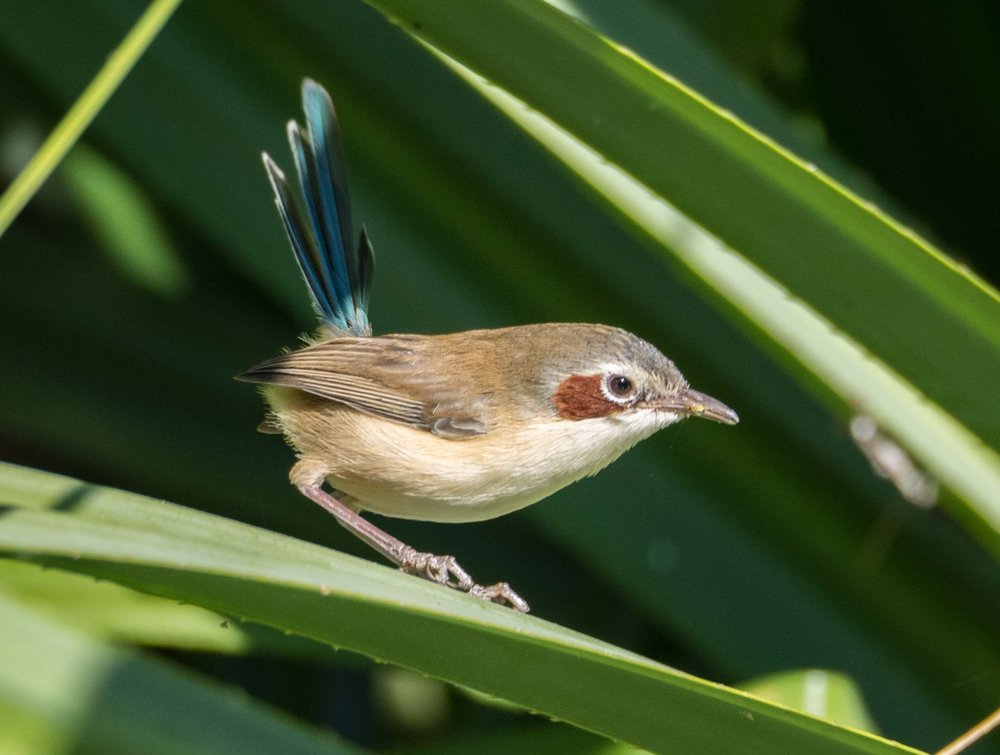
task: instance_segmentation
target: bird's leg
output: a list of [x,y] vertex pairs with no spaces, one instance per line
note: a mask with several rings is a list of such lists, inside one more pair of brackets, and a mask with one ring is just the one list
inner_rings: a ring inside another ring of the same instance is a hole
[[333,515],[337,522],[398,566],[403,571],[492,602],[507,604],[516,610],[527,613],[529,609],[528,604],[504,582],[485,587],[477,584],[452,556],[441,556],[417,551],[369,522],[343,502],[349,499],[341,494],[340,500],[322,489],[322,482],[295,482],[301,493]]

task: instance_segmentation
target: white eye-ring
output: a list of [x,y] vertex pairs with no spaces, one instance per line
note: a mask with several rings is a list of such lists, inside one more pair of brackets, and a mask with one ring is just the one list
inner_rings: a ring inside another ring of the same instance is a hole
[[624,375],[618,374],[611,374],[602,382],[602,391],[607,399],[618,404],[626,404],[631,402],[636,397],[636,387],[634,381],[630,378]]

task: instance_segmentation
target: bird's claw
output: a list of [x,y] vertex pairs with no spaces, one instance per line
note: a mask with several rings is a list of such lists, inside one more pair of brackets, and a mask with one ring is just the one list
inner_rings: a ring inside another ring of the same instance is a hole
[[476,597],[503,605],[507,605],[520,612],[526,613],[530,610],[527,602],[511,589],[508,583],[502,582],[487,586],[478,585],[472,578],[457,562],[453,556],[441,556],[417,551],[407,545],[397,556],[397,563],[403,572],[415,575],[444,586],[464,592]]
[[528,603],[522,598],[505,582],[500,582],[489,586],[483,586],[475,584],[468,590],[469,594],[501,605],[505,604],[522,613],[528,613],[530,609]]

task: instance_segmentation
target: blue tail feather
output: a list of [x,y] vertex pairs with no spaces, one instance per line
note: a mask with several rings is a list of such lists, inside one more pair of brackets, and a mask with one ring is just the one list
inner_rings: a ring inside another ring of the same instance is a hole
[[265,153],[264,162],[275,196],[276,203],[297,261],[318,313],[323,322],[338,331],[358,335],[368,335],[371,331],[367,310],[374,264],[372,248],[363,230],[356,248],[352,243],[353,235],[345,169],[339,129],[333,105],[326,91],[314,81],[305,79],[302,86],[303,107],[307,118],[305,130],[293,121],[288,124],[288,136],[305,205],[304,213],[289,188],[283,174]]
[[359,289],[361,293],[361,307],[363,311],[367,312],[368,303],[373,280],[375,259],[373,248],[368,237],[366,229],[362,226],[358,248]]
[[333,304],[327,296],[326,289],[318,278],[318,268],[314,260],[316,253],[316,244],[308,227],[302,218],[297,205],[289,189],[283,173],[265,152],[263,160],[275,197],[275,201],[301,273],[308,287],[318,314],[325,319],[328,312],[334,312]]

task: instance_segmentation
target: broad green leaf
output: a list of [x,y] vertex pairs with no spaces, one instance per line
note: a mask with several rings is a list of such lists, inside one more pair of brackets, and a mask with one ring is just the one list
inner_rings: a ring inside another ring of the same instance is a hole
[[515,702],[528,709],[653,751],[744,752],[913,752],[909,748],[807,716],[694,677],[540,619],[484,603],[383,567],[243,524],[168,504],[4,464],[0,469],[0,500],[10,506],[0,517],[0,549],[10,554],[35,555],[67,568],[98,574],[130,585],[399,664]]
[[257,753],[355,753],[363,750],[346,745],[331,735],[306,728],[230,689],[226,689],[132,650],[119,649],[26,607],[14,599],[0,593],[0,721],[0,750],[11,755],[66,752],[83,753]]
[[132,590],[118,584],[60,570],[46,569],[30,563],[5,560],[0,563],[0,593],[40,613],[87,633],[119,642],[210,652],[238,654],[253,653],[278,653],[306,658],[329,655],[313,643],[291,639],[264,627],[233,622],[226,617],[208,610]]
[[710,286],[832,388],[847,406],[871,414],[968,505],[955,509],[994,552],[1000,555],[1000,455],[1000,410],[989,388],[1000,367],[1000,307],[994,290],[891,219],[670,77],[546,4],[516,0],[494,3],[469,2],[456,9],[423,0],[373,0],[372,4],[464,67],[466,76],[642,230],[668,246]]

